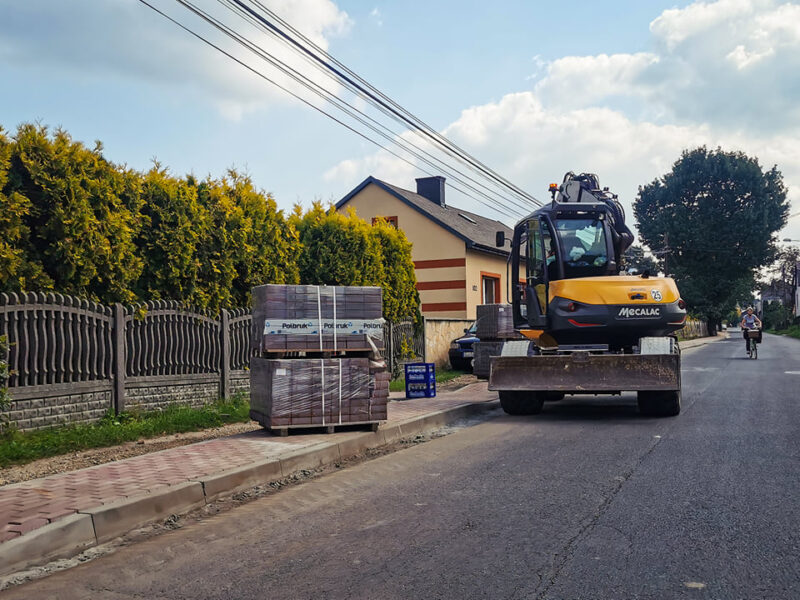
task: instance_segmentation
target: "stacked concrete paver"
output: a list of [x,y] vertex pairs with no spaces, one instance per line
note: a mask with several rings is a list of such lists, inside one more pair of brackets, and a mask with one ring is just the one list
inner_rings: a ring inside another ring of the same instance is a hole
[[362,287],[266,285],[253,288],[253,343],[257,356],[251,360],[251,417],[267,428],[310,427],[379,422],[387,418],[386,405],[389,393],[389,377],[379,353],[382,346],[382,297],[380,287]]

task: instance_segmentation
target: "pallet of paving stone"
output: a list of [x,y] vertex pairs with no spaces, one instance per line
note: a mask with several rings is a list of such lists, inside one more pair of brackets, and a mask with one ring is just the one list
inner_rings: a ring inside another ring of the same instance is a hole
[[476,337],[485,341],[491,340],[518,339],[522,337],[514,327],[512,306],[509,304],[485,304],[476,306]]
[[474,354],[473,361],[473,374],[480,379],[488,379],[490,374],[490,360],[492,356],[499,356],[501,352],[504,341],[495,340],[485,341],[481,340],[473,344],[473,350]]
[[305,358],[276,359],[254,357],[251,362],[250,377],[250,416],[264,427],[270,429],[305,428],[329,428],[345,425],[366,425],[386,420],[390,376],[383,363],[364,358],[312,359]]
[[382,291],[380,287],[287,285],[269,284],[253,288],[253,325],[252,346],[258,353],[265,354],[296,352],[320,352],[351,353],[359,351],[366,352],[383,349]]

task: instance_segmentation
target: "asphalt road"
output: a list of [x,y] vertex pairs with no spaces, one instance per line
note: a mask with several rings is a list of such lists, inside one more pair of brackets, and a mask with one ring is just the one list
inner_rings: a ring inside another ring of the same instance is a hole
[[800,341],[766,336],[757,361],[747,359],[740,336],[685,352],[683,414],[671,419],[641,418],[632,395],[613,399],[571,399],[546,405],[543,415],[532,417],[497,417],[459,432],[316,479],[219,515],[129,547],[76,568],[3,592],[2,598],[260,598],[492,598],[642,598],[800,598],[800,431]]

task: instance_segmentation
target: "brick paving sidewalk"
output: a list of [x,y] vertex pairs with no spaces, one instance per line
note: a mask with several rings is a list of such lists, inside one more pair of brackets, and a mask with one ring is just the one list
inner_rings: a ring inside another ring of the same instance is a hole
[[[139,496],[164,487],[242,467],[257,460],[275,458],[292,451],[317,444],[341,441],[344,436],[353,436],[352,432],[300,435],[278,438],[262,431],[254,432],[191,444],[75,471],[0,487],[0,543],[18,537],[66,516],[128,497]],[[485,390],[485,384],[478,384],[435,398],[389,402],[388,424],[397,423],[460,405],[493,400],[494,396]]]

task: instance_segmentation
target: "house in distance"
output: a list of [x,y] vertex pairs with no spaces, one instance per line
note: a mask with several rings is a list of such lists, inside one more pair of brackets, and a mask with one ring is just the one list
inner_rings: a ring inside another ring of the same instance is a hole
[[354,209],[357,215],[369,223],[381,218],[402,230],[412,245],[412,252],[423,316],[437,318],[474,319],[477,305],[508,302],[507,260],[509,255],[508,248],[496,248],[496,231],[504,231],[508,240],[512,231],[503,223],[445,204],[445,177],[437,176],[416,179],[416,192],[404,189],[370,176],[337,203],[337,210]]

